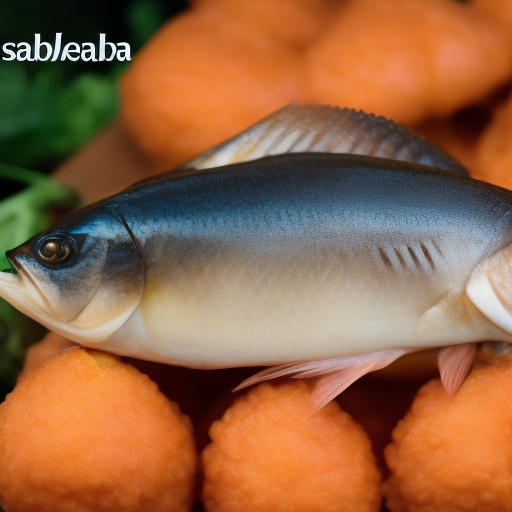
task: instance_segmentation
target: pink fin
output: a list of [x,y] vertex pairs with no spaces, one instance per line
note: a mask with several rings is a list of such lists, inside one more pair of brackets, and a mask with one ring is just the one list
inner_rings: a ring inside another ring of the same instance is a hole
[[452,397],[462,384],[470,369],[474,359],[476,351],[476,343],[464,343],[462,344],[444,347],[440,351],[438,357],[438,364],[443,385],[449,395]]
[[268,368],[243,381],[234,391],[268,380],[287,375],[297,378],[319,377],[313,392],[314,412],[321,408],[361,377],[370,372],[383,368],[411,350],[398,349],[371,353],[363,355],[293,364],[287,364]]

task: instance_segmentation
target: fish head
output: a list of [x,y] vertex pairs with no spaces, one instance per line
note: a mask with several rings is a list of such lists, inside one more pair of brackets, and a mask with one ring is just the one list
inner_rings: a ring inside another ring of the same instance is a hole
[[477,308],[492,322],[507,333],[512,335],[512,242],[481,262],[473,271],[466,286],[466,294]]
[[50,329],[78,343],[91,344],[106,339],[126,321],[139,303],[144,288],[144,266],[139,250],[125,222],[105,209],[93,209],[75,215],[54,229],[47,231],[32,238],[17,248],[5,252],[12,269],[0,273],[0,296],[24,313]]

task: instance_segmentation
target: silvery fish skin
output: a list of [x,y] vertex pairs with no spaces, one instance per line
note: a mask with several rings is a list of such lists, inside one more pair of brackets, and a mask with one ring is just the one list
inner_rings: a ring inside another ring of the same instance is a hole
[[[301,153],[274,156],[172,179],[158,177],[98,203],[69,218],[63,224],[7,254],[19,275],[6,274],[0,293],[14,305],[52,329],[80,343],[126,355],[199,368],[282,364],[355,355],[391,349],[414,349],[483,340],[512,341],[511,330],[488,319],[464,291],[475,268],[498,254],[507,259],[512,239],[512,194],[499,188],[435,168],[367,156]],[[70,247],[71,254],[61,262],[42,260],[49,241]]]
[[81,344],[139,358],[199,368],[276,365],[246,380],[242,386],[283,375],[318,378],[312,401],[316,410],[365,373],[381,368],[407,352],[441,346],[438,359],[442,382],[450,395],[456,391],[471,367],[477,341],[512,342],[512,192],[472,179],[462,166],[423,139],[386,119],[347,109],[294,105],[278,110],[235,137],[203,153],[179,169],[136,184],[121,193],[84,208],[53,229],[6,253],[14,270],[0,273],[0,296],[47,327]]

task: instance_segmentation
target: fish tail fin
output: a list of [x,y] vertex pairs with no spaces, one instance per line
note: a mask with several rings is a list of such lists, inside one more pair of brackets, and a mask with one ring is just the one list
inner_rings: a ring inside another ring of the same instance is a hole
[[462,344],[444,347],[440,351],[438,357],[438,364],[442,383],[448,394],[453,396],[465,379],[470,369],[474,359],[476,351],[476,343],[464,343]]
[[362,376],[370,372],[383,368],[411,350],[398,349],[371,353],[358,356],[353,356],[294,364],[286,364],[268,368],[243,381],[234,391],[268,380],[288,375],[294,378],[303,378],[318,377],[313,392],[313,410],[316,411],[320,409]]

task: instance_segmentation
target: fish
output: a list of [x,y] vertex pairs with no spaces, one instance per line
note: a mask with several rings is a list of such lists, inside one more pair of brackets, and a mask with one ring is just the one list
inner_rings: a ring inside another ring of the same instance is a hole
[[0,296],[44,326],[84,346],[142,359],[201,369],[247,366],[268,366],[239,387],[286,375],[302,378],[315,377],[314,403],[317,410],[364,374],[386,366],[404,354],[432,347],[440,348],[438,361],[442,380],[448,393],[454,394],[471,368],[477,342],[512,343],[512,192],[471,178],[466,169],[439,149],[394,122],[360,111],[325,106],[289,105],[265,118],[241,133],[176,169],[137,183],[119,193],[77,211],[57,226],[6,252],[11,268],[0,273]]

